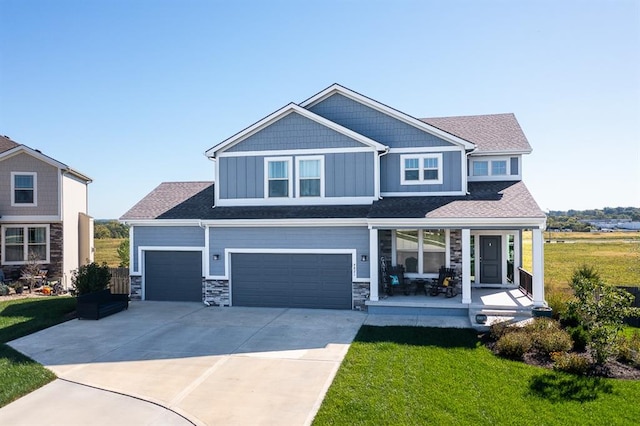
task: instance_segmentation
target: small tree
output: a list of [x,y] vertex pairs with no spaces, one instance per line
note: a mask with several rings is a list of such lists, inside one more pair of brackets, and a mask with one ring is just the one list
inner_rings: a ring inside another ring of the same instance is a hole
[[24,266],[21,271],[21,277],[26,280],[28,284],[29,292],[31,293],[37,281],[41,279],[41,268],[42,264],[39,259],[39,258],[34,252],[30,251],[28,254],[27,262]]
[[568,303],[568,315],[576,317],[586,331],[588,339],[588,346],[592,349],[595,362],[600,365],[605,363],[609,357],[616,353],[617,347],[617,336],[623,326],[624,317],[638,315],[638,309],[630,307],[634,299],[630,293],[612,286],[606,285],[600,278],[599,274],[591,267],[584,266],[574,271],[570,285],[574,292],[576,298]]
[[72,293],[77,296],[97,291],[103,290],[108,288],[111,278],[111,274],[108,266],[105,262],[101,265],[94,262],[81,266],[72,273],[72,284],[73,286]]
[[120,244],[117,249],[117,254],[120,260],[119,268],[120,267],[129,267],[129,254],[130,244],[129,239],[124,239]]

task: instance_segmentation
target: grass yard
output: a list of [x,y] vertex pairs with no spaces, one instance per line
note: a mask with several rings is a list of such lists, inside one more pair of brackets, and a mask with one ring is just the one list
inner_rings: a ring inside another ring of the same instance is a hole
[[94,239],[95,249],[95,254],[94,258],[95,262],[99,264],[106,263],[111,267],[118,267],[120,263],[120,260],[117,254],[117,249],[118,247],[124,239],[120,238],[107,238],[105,239]]
[[58,297],[14,299],[0,302],[0,407],[42,386],[55,379],[55,375],[41,365],[17,352],[4,343],[65,321],[65,315],[74,310],[76,301],[73,297]]
[[[635,232],[593,233],[561,233],[555,232],[551,234],[551,243],[545,243],[545,286],[548,292],[564,292],[569,291],[568,283],[575,269],[585,264],[596,268],[604,281],[614,285],[640,285],[640,233]],[[531,232],[523,234],[523,262],[525,269],[531,271]],[[549,237],[549,233],[544,232],[545,240]]]
[[398,327],[376,327],[364,326],[357,335],[314,421],[314,425],[418,424],[491,425],[495,424],[594,425],[606,424],[611,425],[635,424],[640,416],[640,382],[580,377],[559,373],[496,357],[478,341],[475,330]]

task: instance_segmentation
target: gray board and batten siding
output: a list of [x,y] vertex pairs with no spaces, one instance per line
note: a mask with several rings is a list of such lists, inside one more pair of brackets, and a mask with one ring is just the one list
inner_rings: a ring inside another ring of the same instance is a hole
[[446,151],[442,153],[442,160],[443,184],[429,184],[401,185],[401,155],[408,155],[391,153],[382,157],[380,166],[381,172],[381,192],[437,192],[462,191],[462,160],[460,151]]
[[[319,154],[324,157],[325,179],[325,197],[359,197],[374,196],[375,168],[374,152],[346,152],[338,153]],[[220,199],[237,199],[264,198],[264,162],[265,156],[244,156],[240,157],[219,157]],[[295,156],[292,156],[294,172],[295,177]],[[295,182],[293,178],[293,193],[296,193]],[[312,151],[309,155],[313,155]]]
[[211,227],[209,233],[209,258],[216,254],[220,256],[219,260],[210,260],[210,276],[225,276],[224,249],[280,249],[287,252],[294,253],[298,250],[356,250],[356,265],[358,278],[369,278],[369,262],[360,261],[361,255],[369,255],[369,231],[367,227],[313,227],[237,228],[223,228]]
[[451,143],[429,133],[351,99],[340,94],[334,94],[308,109],[325,118],[392,148],[397,148],[453,146]]
[[366,147],[362,143],[299,114],[293,112],[269,125],[238,143],[226,149],[225,152],[259,151],[272,151],[276,146],[278,150],[311,149],[342,148],[357,148]]
[[133,257],[131,260],[131,265],[134,271],[140,272],[138,254],[138,248],[142,246],[161,247],[186,247],[203,248],[205,245],[205,232],[203,228],[196,226],[164,226],[160,227],[150,226],[134,226],[133,231],[133,239],[134,243],[133,252]]

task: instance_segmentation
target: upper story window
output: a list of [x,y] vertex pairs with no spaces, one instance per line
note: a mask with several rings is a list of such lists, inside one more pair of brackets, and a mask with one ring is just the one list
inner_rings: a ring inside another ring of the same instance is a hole
[[481,159],[472,159],[470,165],[469,176],[472,178],[477,177],[482,179],[478,180],[498,180],[519,175],[519,159],[516,157],[504,158],[506,157],[496,157],[490,158],[484,157]]
[[320,197],[324,196],[324,180],[323,176],[324,172],[324,159],[321,155],[316,157],[297,157],[297,197]]
[[49,263],[49,225],[35,226],[13,225],[6,225],[3,227],[2,240],[2,263],[10,265],[24,264],[28,262],[36,262]]
[[36,189],[37,179],[37,174],[30,172],[11,172],[12,186],[12,206],[33,206],[37,205]]
[[291,181],[292,169],[291,158],[287,157],[286,158],[274,157],[274,158],[265,158],[267,175],[265,180],[266,184],[265,193],[268,198],[286,198],[292,196],[292,179]]
[[442,166],[442,154],[423,154],[419,155],[410,154],[401,156],[401,184],[405,185],[418,184],[441,184],[443,179]]

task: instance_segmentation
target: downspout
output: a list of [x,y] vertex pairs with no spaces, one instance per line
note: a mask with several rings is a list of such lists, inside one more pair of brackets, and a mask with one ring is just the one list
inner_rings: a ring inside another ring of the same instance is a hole
[[469,156],[477,150],[477,147],[474,147],[473,149],[465,153],[465,171],[466,169],[465,178],[465,193],[466,195],[470,195],[470,193],[468,189],[469,166]]
[[390,150],[389,146],[385,146],[385,150],[381,153],[378,152],[378,174],[377,178],[378,186],[378,199],[384,198],[380,195],[381,191],[380,187],[381,181],[381,157],[385,156],[385,155],[389,154]]

